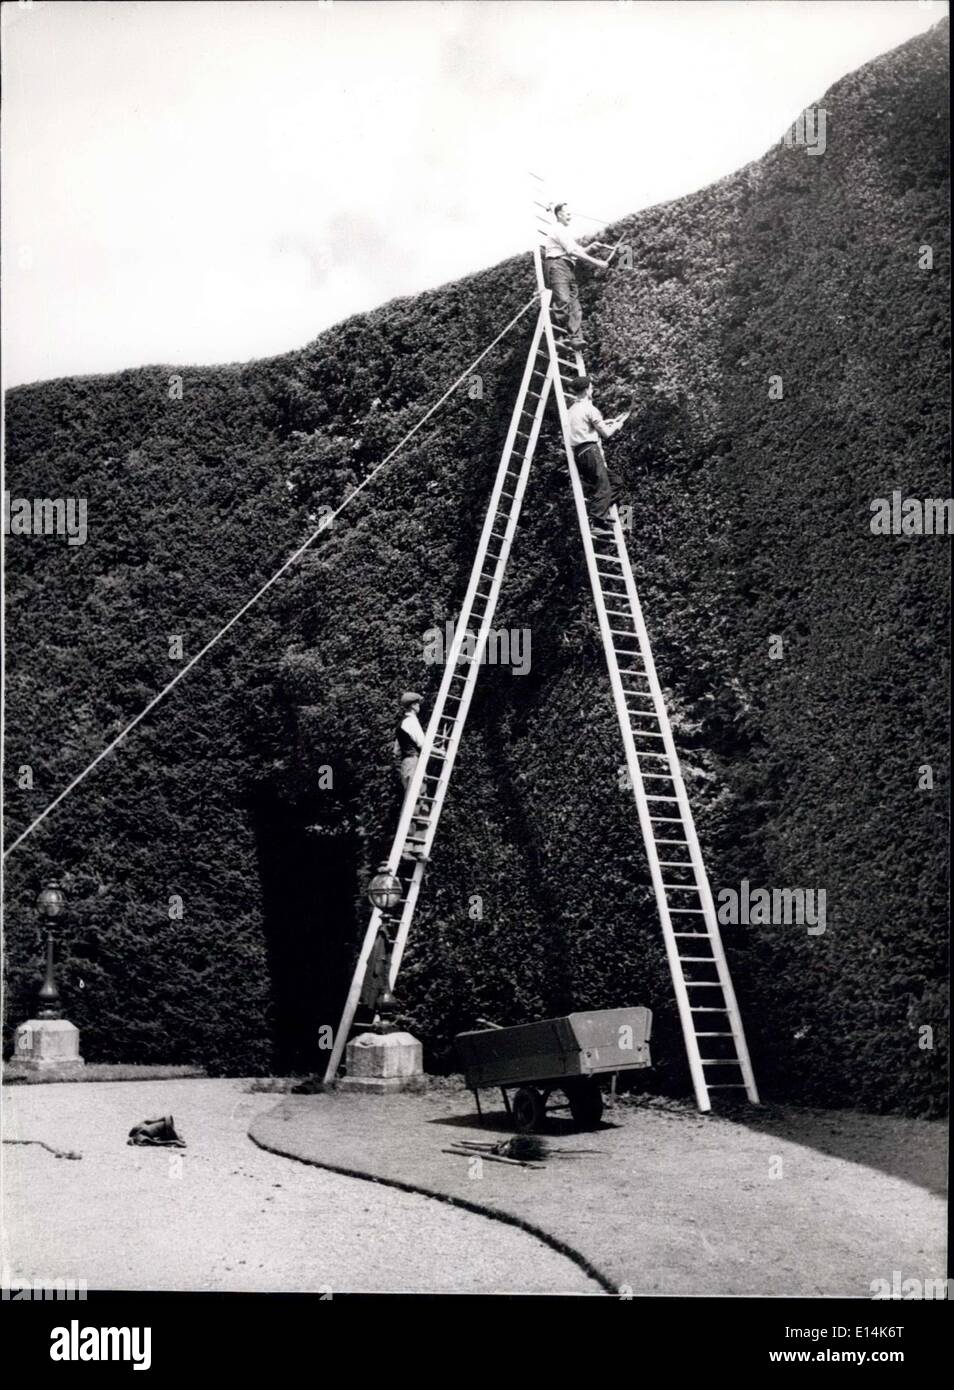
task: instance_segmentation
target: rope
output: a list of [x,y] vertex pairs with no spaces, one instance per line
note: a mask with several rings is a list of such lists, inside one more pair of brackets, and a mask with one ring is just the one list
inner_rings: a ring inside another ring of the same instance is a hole
[[43,1141],[32,1139],[11,1139],[3,1138],[2,1143],[10,1145],[35,1145],[43,1148],[58,1158],[77,1160],[83,1158],[80,1153],[68,1150],[61,1150]]
[[89,774],[101,761],[109,755],[185,676],[262,597],[384,468],[484,359],[513,328],[536,301],[539,296],[535,294],[494,339],[464,370],[454,382],[330,516],[325,516],[317,529],[288,558],[257,591],[182,668],[176,675],[68,785],[12,843],[2,854],[5,860]]

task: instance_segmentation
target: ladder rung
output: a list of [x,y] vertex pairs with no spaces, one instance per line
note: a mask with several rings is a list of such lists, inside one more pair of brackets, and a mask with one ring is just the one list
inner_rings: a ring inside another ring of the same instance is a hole
[[678,798],[669,796],[647,795],[647,801],[660,801],[674,803],[678,802]]
[[691,861],[687,862],[681,861],[665,861],[659,860],[658,862],[660,866],[671,867],[676,867],[692,869],[693,867]]
[[687,909],[669,908],[670,915],[705,915],[704,909]]
[[700,963],[715,964],[715,957],[687,957],[679,956],[679,960],[684,963]]
[[701,1064],[705,1066],[718,1065],[726,1065],[738,1067],[742,1065],[737,1056],[733,1058],[699,1058]]
[[690,1012],[694,1013],[699,1012],[717,1012],[728,1015],[729,1011],[728,1008],[722,1008],[714,1006],[690,1006]]
[[658,734],[645,730],[637,728],[631,728],[631,733],[636,736],[653,738],[662,740],[664,736],[662,734]]
[[698,982],[686,980],[685,984],[687,988],[717,988],[721,989],[722,987],[721,982],[707,982],[709,981]]
[[709,939],[707,932],[673,932],[673,937],[681,937],[689,939]]
[[707,1084],[707,1090],[720,1089],[747,1089],[745,1083],[717,1083]]
[[694,1029],[696,1038],[707,1037],[727,1037],[732,1038],[736,1035],[730,1031],[695,1031]]

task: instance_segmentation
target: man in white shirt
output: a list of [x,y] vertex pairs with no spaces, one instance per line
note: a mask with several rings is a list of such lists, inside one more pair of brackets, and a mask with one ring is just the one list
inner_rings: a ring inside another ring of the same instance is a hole
[[[394,751],[398,760],[398,772],[406,796],[415,772],[425,737],[419,718],[423,698],[418,692],[410,691],[401,696],[401,713],[395,731]],[[407,850],[422,848],[425,831],[424,825],[412,823],[402,858],[408,859],[415,857]],[[418,802],[417,813],[424,814],[422,804]]]
[[610,509],[616,503],[622,484],[619,477],[607,469],[600,442],[601,439],[608,439],[622,427],[628,414],[606,421],[593,403],[593,385],[591,379],[585,376],[577,378],[570,388],[572,403],[568,411],[569,438],[574,451],[574,458],[582,480],[589,485],[592,493],[589,511],[590,521],[601,527],[608,523]]
[[557,314],[567,314],[570,346],[583,347],[582,326],[582,315],[574,266],[578,259],[598,268],[606,268],[609,262],[590,255],[569,231],[571,215],[566,202],[554,204],[553,211],[555,221],[542,248],[544,280],[553,293]]

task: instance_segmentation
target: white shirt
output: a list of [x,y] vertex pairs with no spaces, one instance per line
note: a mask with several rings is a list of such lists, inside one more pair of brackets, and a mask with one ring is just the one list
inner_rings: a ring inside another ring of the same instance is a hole
[[605,424],[602,415],[589,398],[584,398],[575,402],[568,410],[568,421],[570,441],[574,448],[584,443],[598,442],[599,437],[594,424]]
[[414,740],[419,748],[423,746],[425,739],[424,732],[416,713],[412,711],[401,721],[401,728],[406,733]]
[[587,254],[573,237],[568,227],[556,221],[551,228],[545,240],[543,249],[545,258],[554,258],[562,256],[581,256]]

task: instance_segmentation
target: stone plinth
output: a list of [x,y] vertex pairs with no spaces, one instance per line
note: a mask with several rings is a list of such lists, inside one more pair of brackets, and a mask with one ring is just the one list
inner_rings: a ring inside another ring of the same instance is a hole
[[346,1050],[347,1075],[339,1083],[339,1090],[372,1093],[387,1093],[422,1089],[424,1084],[422,1044],[406,1031],[380,1034],[370,1032],[359,1035],[348,1044]]
[[44,1070],[77,1068],[84,1065],[84,1060],[79,1053],[79,1031],[77,1027],[65,1019],[30,1019],[16,1029],[14,1060],[19,1065]]

